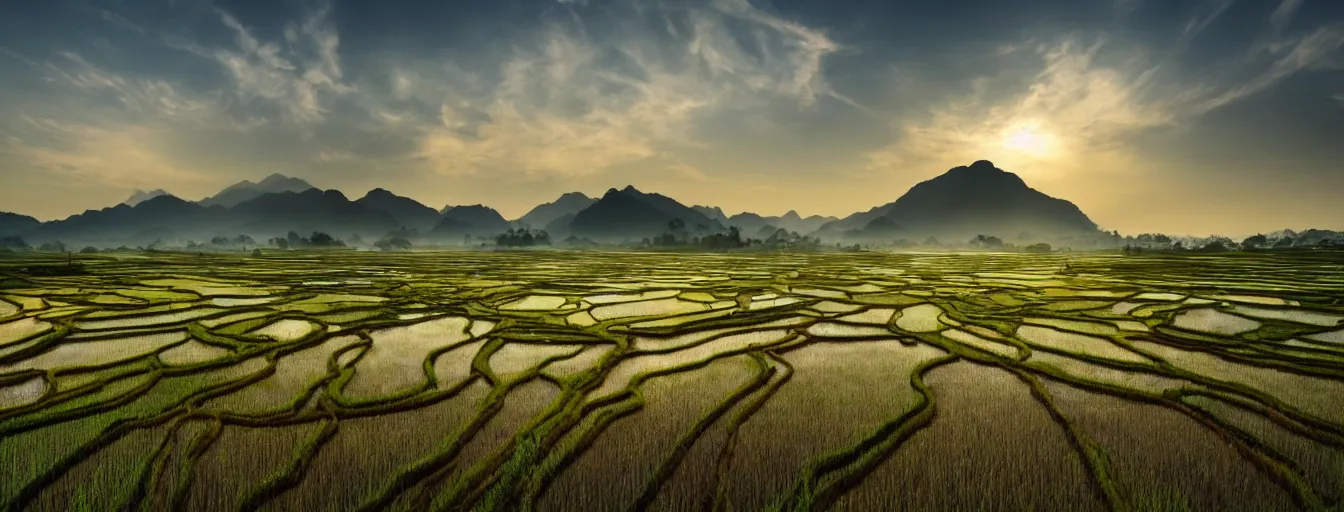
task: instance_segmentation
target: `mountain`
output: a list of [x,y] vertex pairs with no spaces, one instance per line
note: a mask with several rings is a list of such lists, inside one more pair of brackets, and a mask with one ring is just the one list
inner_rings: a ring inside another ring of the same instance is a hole
[[510,229],[510,225],[498,211],[483,205],[450,206],[444,209],[442,220],[431,230],[434,236],[446,241],[455,242],[457,238],[469,235],[476,237],[490,237],[504,232]]
[[965,240],[980,234],[998,236],[1005,239],[1022,240],[1020,234],[1027,233],[1030,240],[1044,240],[1056,237],[1098,233],[1097,226],[1071,202],[1054,198],[1031,188],[1018,176],[998,168],[988,161],[982,160],[969,165],[953,168],[942,175],[916,185],[894,202],[821,226],[820,235],[832,238],[842,237],[891,240],[894,236],[918,241],[931,236],[946,240]]
[[567,215],[576,214],[580,211],[592,205],[596,200],[578,192],[572,192],[561,195],[556,201],[539,205],[520,218],[517,223],[533,229],[543,229],[556,220]]
[[[744,212],[728,218],[726,224],[737,226],[745,233],[753,233],[768,227],[804,234],[812,233],[827,223],[839,220],[834,217],[825,217],[816,215],[803,219],[795,210],[791,210],[784,215],[777,217],[764,217],[754,213]],[[770,229],[771,234],[776,230]]]
[[644,193],[631,186],[621,190],[611,189],[591,206],[577,213],[567,226],[569,233],[594,240],[637,240],[647,237],[653,237],[668,231],[669,221],[680,219],[690,233],[716,233],[725,229],[721,223],[668,197],[657,194]]
[[0,236],[21,236],[38,228],[42,224],[37,219],[23,215],[5,212],[0,212]]
[[714,220],[726,225],[728,220],[728,218],[721,208],[707,206],[695,205],[690,208],[704,215],[710,219]]
[[557,218],[543,227],[543,230],[547,231],[552,239],[559,239],[567,237],[571,234],[571,230],[570,225],[578,213],[568,213]]
[[767,219],[767,218],[757,214],[749,212],[744,212],[729,217],[727,221],[728,225],[737,227],[744,233],[755,233],[769,227],[774,229],[767,230],[772,233],[781,227]]
[[205,206],[168,195],[155,197],[132,206],[122,204],[43,224],[31,233],[32,241],[40,242],[58,240],[74,245],[114,246],[125,245],[147,246],[157,241],[169,244],[208,240],[212,237],[246,235],[260,241],[294,231],[305,236],[315,231],[326,232],[338,238],[356,236],[377,238],[401,226],[388,212],[349,200],[340,191],[311,189],[303,192],[266,193],[228,209],[222,206]]
[[150,199],[161,196],[172,195],[162,189],[156,189],[148,192],[136,189],[132,195],[122,203],[128,206],[133,206]]
[[31,242],[60,240],[72,245],[118,246],[123,245],[148,245],[159,240],[199,233],[214,232],[217,226],[226,221],[227,210],[220,208],[209,208],[169,195],[163,195],[140,202],[134,206],[122,204],[99,210],[91,210],[62,220],[45,223],[33,232]]
[[436,226],[442,217],[440,213],[432,208],[407,197],[399,196],[380,187],[369,192],[355,203],[370,209],[387,213],[401,227],[415,230],[421,233],[427,233]]
[[799,215],[796,211],[791,210],[774,222],[782,228],[802,234],[806,234],[814,232],[827,223],[839,220],[838,218],[831,216],[814,215],[804,218]]
[[268,194],[289,192],[300,193],[315,188],[304,180],[273,173],[258,183],[244,181],[228,187],[211,197],[198,201],[203,206],[220,206],[231,208],[243,202]]
[[314,231],[323,231],[339,238],[355,234],[378,236],[401,227],[392,214],[355,201],[351,201],[340,191],[311,188],[302,192],[267,193],[241,203],[227,210],[228,224],[240,233],[249,234],[285,233],[292,230],[305,236]]

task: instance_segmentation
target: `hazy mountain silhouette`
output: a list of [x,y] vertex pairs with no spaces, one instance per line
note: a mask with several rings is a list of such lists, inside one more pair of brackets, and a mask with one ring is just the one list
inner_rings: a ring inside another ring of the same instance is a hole
[[834,238],[856,229],[869,238],[888,238],[895,232],[911,240],[932,236],[947,240],[958,240],[981,234],[1017,238],[1020,233],[1028,233],[1036,238],[1096,233],[1098,227],[1071,202],[1054,198],[1028,187],[1019,176],[995,167],[991,162],[982,160],[967,166],[956,167],[940,176],[916,185],[896,201],[822,226],[820,234]]
[[210,208],[169,195],[164,195],[149,199],[132,206],[121,204],[99,210],[92,210],[61,220],[45,223],[33,233],[33,238],[40,241],[50,240],[77,241],[82,245],[147,245],[159,239],[175,236],[186,236],[193,233],[210,233],[226,221],[227,210],[218,207]]
[[438,224],[442,217],[439,211],[406,197],[400,196],[381,188],[377,188],[367,193],[363,198],[355,201],[355,203],[373,210],[387,213],[401,227],[415,230],[421,233],[427,233]]
[[220,206],[231,208],[243,202],[268,194],[288,192],[302,192],[316,188],[302,179],[288,177],[280,174],[272,174],[264,179],[259,183],[244,181],[228,187],[211,197],[198,201],[202,206]]
[[517,220],[517,223],[532,229],[543,229],[556,220],[567,215],[576,214],[580,211],[594,204],[597,200],[578,192],[572,192],[561,195],[556,201],[539,205]]
[[148,192],[137,189],[129,198],[122,203],[128,206],[133,206],[152,198],[171,194],[162,189],[156,189]]
[[839,220],[834,217],[826,217],[815,215],[804,219],[795,210],[791,210],[784,215],[777,217],[766,217],[750,212],[745,212],[729,217],[726,224],[736,226],[744,232],[750,233],[759,231],[766,227],[772,227],[771,233],[778,229],[805,234],[813,232],[827,223]]
[[[815,233],[830,240],[915,241],[933,237],[957,244],[980,234],[997,236],[1015,243],[1100,234],[1095,224],[1072,203],[1048,196],[1027,186],[1022,179],[983,160],[918,184],[894,202],[838,220],[819,216],[803,218],[794,211],[773,218],[746,212],[721,220],[722,209],[708,206],[689,207],[661,194],[641,192],[632,186],[609,190],[597,200],[576,192],[562,195],[557,201],[538,206],[519,220],[533,229],[546,229],[556,241],[572,236],[606,242],[636,241],[666,233],[672,220],[680,218],[689,237],[725,232],[727,225],[737,226],[745,236],[773,236],[780,230],[805,234]],[[459,243],[464,236],[491,237],[509,229],[511,224],[495,210],[482,205],[448,206],[441,212],[383,189],[375,189],[354,202],[338,191],[314,189],[304,181],[275,174],[259,184],[242,183],[198,204],[162,194],[131,206],[123,204],[46,223],[17,214],[0,214],[0,236],[20,235],[33,244],[59,239],[71,245],[147,245],[160,239],[165,243],[208,240],[214,236],[248,235],[259,241],[294,231],[304,235],[320,230],[345,239],[355,235],[374,240],[401,227],[412,228],[444,243]],[[252,196],[227,207],[223,204],[245,196]]]
[[285,233],[292,230],[304,235],[314,231],[322,231],[339,236],[354,234],[380,235],[400,227],[394,216],[387,212],[350,200],[338,190],[324,191],[314,188],[301,192],[268,193],[241,203],[227,210],[227,217],[232,225],[242,233]]
[[12,213],[4,212],[0,212],[0,236],[20,236],[37,229],[42,224],[37,219],[28,216]]
[[695,205],[690,208],[700,213],[713,220],[720,222],[721,224],[728,225],[729,218],[721,208],[707,206]]
[[578,213],[567,213],[553,220],[542,228],[554,239],[561,239],[569,236],[572,232],[570,225]]
[[477,204],[473,205],[456,206],[445,208],[441,221],[433,228],[432,233],[436,237],[455,242],[457,238],[467,235],[482,237],[492,236],[508,230],[510,226],[507,220],[497,211],[492,208]]
[[668,197],[654,193],[644,193],[631,186],[621,190],[610,189],[596,203],[577,213],[567,227],[569,233],[594,240],[612,240],[639,239],[656,236],[668,231],[669,221],[680,218],[689,232],[718,232],[725,229],[721,223]]
[[37,241],[60,240],[71,244],[108,246],[129,245],[148,245],[158,241],[169,243],[191,240],[207,240],[214,236],[234,236],[242,234],[261,240],[295,231],[305,235],[315,231],[324,231],[339,237],[354,235],[378,237],[400,226],[390,213],[348,200],[341,192],[310,189],[301,193],[289,192],[264,194],[230,208],[219,206],[204,206],[169,195],[155,197],[133,206],[122,204],[100,210],[93,210],[61,220],[43,224],[31,233]]

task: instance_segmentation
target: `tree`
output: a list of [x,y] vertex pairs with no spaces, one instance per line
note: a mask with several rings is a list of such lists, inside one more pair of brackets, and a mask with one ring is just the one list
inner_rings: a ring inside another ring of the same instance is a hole
[[31,249],[29,245],[22,237],[16,236],[7,236],[5,237],[0,237],[0,248],[19,250],[24,250]]
[[683,230],[685,227],[685,222],[679,218],[675,218],[668,222],[669,231],[676,232]]
[[1214,240],[1209,242],[1200,249],[1201,252],[1222,252],[1227,250],[1227,247],[1223,241],[1219,240]]
[[1268,243],[1267,237],[1261,233],[1247,238],[1241,242],[1241,247],[1244,249],[1251,249],[1260,247]]
[[978,235],[970,241],[970,245],[977,247],[988,248],[999,248],[1003,246],[1003,243],[1001,239],[995,236]]
[[53,241],[51,242],[47,242],[39,246],[38,250],[42,252],[58,252],[62,253],[67,252],[67,248],[65,244],[59,241]]
[[286,235],[286,239],[288,243],[288,247],[292,247],[296,248],[302,246],[304,240],[300,235],[293,231],[291,231]]
[[94,254],[99,252],[97,248],[92,246],[86,246],[80,250],[80,254]]
[[308,242],[315,247],[327,247],[344,246],[343,242],[334,238],[329,233],[315,231],[308,239]]
[[405,237],[398,233],[393,233],[384,237],[374,244],[375,246],[384,251],[409,250],[412,246],[411,242]]
[[496,235],[495,242],[497,246],[510,247],[527,247],[539,245],[551,245],[549,234],[544,231],[534,231],[528,228],[511,229],[503,233]]
[[1052,252],[1052,248],[1050,244],[1046,243],[1037,243],[1028,246],[1024,248],[1024,251],[1029,253],[1044,254]]

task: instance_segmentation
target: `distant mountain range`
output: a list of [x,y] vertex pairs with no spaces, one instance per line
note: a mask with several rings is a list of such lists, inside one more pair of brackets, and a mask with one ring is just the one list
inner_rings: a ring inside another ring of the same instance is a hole
[[441,213],[412,199],[396,195],[384,189],[378,188],[369,192],[362,198],[354,202],[368,209],[386,212],[396,224],[405,229],[425,233],[433,229],[440,221],[442,217]]
[[128,206],[133,206],[150,199],[161,196],[172,195],[162,189],[156,189],[148,192],[137,189],[127,200],[122,203]]
[[554,241],[573,236],[599,242],[636,242],[678,229],[688,236],[706,236],[737,227],[743,237],[766,239],[782,231],[822,237],[827,242],[878,243],[903,239],[918,242],[930,237],[961,243],[977,235],[993,235],[1011,242],[1069,240],[1105,235],[1080,209],[1068,201],[1052,198],[1027,186],[1021,178],[982,160],[919,184],[891,203],[845,217],[801,216],[793,210],[774,218],[747,212],[727,216],[720,207],[684,204],[662,194],[642,192],[632,186],[611,189],[596,199],[577,192],[567,193],[511,222],[486,205],[450,206],[438,211],[414,200],[379,188],[354,201],[338,191],[316,189],[304,180],[276,174],[255,183],[243,181],[199,202],[185,201],[161,190],[138,192],[125,203],[47,223],[23,215],[0,213],[0,236],[20,235],[34,243],[59,240],[71,245],[119,246],[231,237],[242,234],[261,241],[293,231],[304,234],[320,230],[345,239],[375,240],[391,232],[405,233],[433,243],[460,243],[471,238],[491,237],[512,228],[546,229]]
[[596,241],[636,241],[666,232],[674,219],[679,219],[689,233],[710,234],[723,231],[727,228],[718,221],[661,194],[641,192],[631,185],[619,190],[612,188],[593,204],[576,213],[566,226],[558,226],[554,222],[547,228],[557,231],[556,236],[572,235]]
[[489,237],[506,231],[512,226],[498,211],[480,204],[448,207],[444,209],[440,220],[430,233],[434,237],[442,240],[451,242],[467,236],[480,237]]
[[12,236],[25,234],[35,230],[41,226],[41,222],[35,218],[19,214],[4,212],[0,212],[0,236]]
[[570,219],[579,212],[593,205],[597,200],[579,192],[572,192],[561,195],[556,201],[542,204],[532,209],[518,220],[518,224],[535,229],[544,229],[561,217],[569,217]]
[[267,194],[290,192],[299,193],[315,188],[304,180],[285,176],[280,174],[272,174],[258,183],[244,181],[226,188],[215,195],[199,201],[201,206],[220,206],[231,208],[239,204],[261,196]]

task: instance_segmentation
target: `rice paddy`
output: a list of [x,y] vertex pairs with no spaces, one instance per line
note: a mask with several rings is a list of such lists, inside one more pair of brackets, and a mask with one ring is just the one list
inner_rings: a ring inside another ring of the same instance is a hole
[[579,252],[295,253],[256,257],[153,254],[146,258],[83,257],[84,275],[31,277],[10,270],[34,264],[34,256],[0,256],[0,510],[481,510],[1344,510],[1344,256],[1334,253],[1161,256],[957,254],[680,254]]

